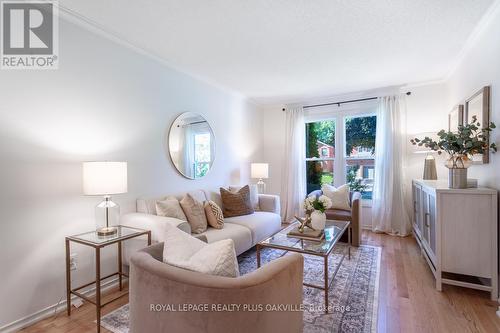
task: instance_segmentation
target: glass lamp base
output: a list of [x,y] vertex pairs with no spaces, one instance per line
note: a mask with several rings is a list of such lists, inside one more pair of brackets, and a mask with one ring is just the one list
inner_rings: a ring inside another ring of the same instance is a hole
[[257,189],[259,194],[265,194],[266,192],[266,186],[265,182],[261,179],[259,179],[259,181],[257,183]]

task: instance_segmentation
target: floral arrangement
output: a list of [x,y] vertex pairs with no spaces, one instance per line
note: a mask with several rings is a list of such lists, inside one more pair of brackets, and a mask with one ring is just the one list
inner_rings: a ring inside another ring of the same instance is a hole
[[331,199],[324,195],[319,196],[313,195],[309,195],[304,201],[304,206],[307,212],[311,212],[315,210],[321,211],[321,213],[324,213],[326,209],[328,209],[332,207],[332,203]]

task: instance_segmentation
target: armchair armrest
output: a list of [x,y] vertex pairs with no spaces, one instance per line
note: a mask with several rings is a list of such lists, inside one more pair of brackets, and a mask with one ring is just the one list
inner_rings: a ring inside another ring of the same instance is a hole
[[[182,269],[163,263],[161,255],[163,244],[157,244],[134,254],[131,260],[130,297],[130,314],[131,332],[153,332],[168,331],[193,333],[201,331],[208,332],[228,331],[228,327],[237,329],[239,333],[264,332],[302,332],[303,322],[303,311],[244,311],[243,306],[270,305],[282,304],[298,310],[302,304],[303,286],[303,256],[295,253],[279,258],[248,274],[237,278],[220,277]],[[165,311],[151,311],[151,304],[188,304],[203,304],[238,305],[242,311],[195,311],[187,312]]]
[[280,215],[281,211],[280,202],[280,198],[278,195],[260,194],[259,195],[259,206],[261,210],[262,211],[271,212]]
[[359,246],[361,241],[361,201],[362,197],[360,192],[353,192],[351,199],[351,219],[352,241],[352,246]]

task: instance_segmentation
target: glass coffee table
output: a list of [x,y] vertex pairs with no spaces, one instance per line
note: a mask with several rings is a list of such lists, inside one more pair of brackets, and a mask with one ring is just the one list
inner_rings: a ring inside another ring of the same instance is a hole
[[[277,249],[315,256],[323,257],[324,261],[324,285],[320,286],[303,282],[305,286],[319,289],[324,291],[325,295],[325,312],[328,313],[328,291],[346,255],[350,258],[351,238],[349,225],[350,221],[327,220],[324,232],[326,236],[320,241],[315,241],[305,240],[288,236],[289,232],[299,225],[297,221],[268,238],[260,242],[256,245],[257,267],[261,265],[260,251],[264,248],[270,248]],[[328,258],[346,230],[348,233],[348,245],[346,250],[342,254],[341,260],[335,269],[332,277],[329,280],[328,265]]]

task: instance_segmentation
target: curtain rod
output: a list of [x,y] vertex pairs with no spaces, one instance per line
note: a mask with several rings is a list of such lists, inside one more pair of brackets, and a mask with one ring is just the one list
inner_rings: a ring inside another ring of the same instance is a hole
[[[304,109],[308,108],[326,106],[333,105],[337,105],[340,107],[341,104],[345,104],[350,103],[365,101],[378,99],[380,97],[368,97],[370,98],[365,98],[352,100],[348,100],[344,101],[327,103],[303,106]],[[408,95],[411,95],[411,92],[409,91],[404,94]],[[283,107],[282,111],[286,111],[285,107],[284,109]]]

